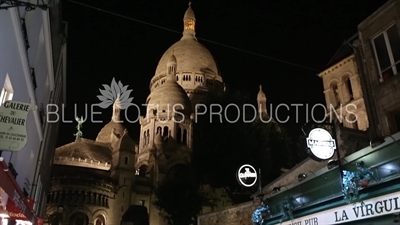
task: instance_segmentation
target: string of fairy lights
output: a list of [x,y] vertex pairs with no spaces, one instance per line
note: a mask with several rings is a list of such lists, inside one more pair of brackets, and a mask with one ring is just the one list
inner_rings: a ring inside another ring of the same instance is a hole
[[[315,72],[319,72],[320,70],[306,66],[291,62],[273,57],[247,50],[229,45],[218,42],[204,38],[198,37],[196,37],[196,38],[205,42],[206,42],[217,45],[227,48],[245,53],[264,58],[270,60],[300,68],[311,71]],[[175,30],[169,28],[151,23],[138,19],[128,16],[127,16],[107,10],[102,9],[91,5],[86,4],[72,0],[68,0],[69,2],[89,8],[108,14],[125,19],[146,25],[150,26],[167,31],[180,34],[183,32]]]

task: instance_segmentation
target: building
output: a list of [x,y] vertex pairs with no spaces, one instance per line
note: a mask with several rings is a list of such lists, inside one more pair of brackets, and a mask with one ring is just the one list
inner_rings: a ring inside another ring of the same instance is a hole
[[[0,84],[1,88],[0,105],[4,110],[10,101],[33,107],[27,115],[26,122],[21,129],[26,129],[26,142],[19,140],[23,147],[14,151],[11,146],[7,149],[1,149],[0,199],[2,212],[6,212],[8,218],[3,217],[1,224],[17,222],[17,224],[38,224],[44,216],[44,209],[49,180],[49,171],[51,167],[52,157],[48,158],[54,150],[54,141],[57,137],[58,122],[49,125],[46,113],[48,104],[60,104],[65,101],[66,57],[66,26],[62,22],[58,13],[59,1],[53,1],[50,5],[45,1],[38,5],[27,1],[1,1],[0,6]],[[5,127],[7,119],[5,115],[2,115],[1,127]],[[6,134],[1,134],[1,143],[7,143]]]
[[[357,33],[342,45],[332,59],[325,70],[317,75],[322,78],[327,108],[332,109],[327,116],[335,114],[336,134],[341,160],[335,160],[336,156],[329,162],[318,162],[308,158],[263,188],[264,200],[271,211],[263,224],[394,224],[399,222],[399,209],[397,200],[399,195],[398,176],[399,160],[397,152],[400,148],[399,117],[400,98],[399,93],[399,59],[400,51],[398,47],[400,42],[400,0],[389,0],[386,4],[359,24]],[[232,207],[222,211],[199,216],[198,225],[211,225],[228,221],[238,225],[238,221],[244,221],[240,224],[252,224],[251,215],[238,212],[253,212],[260,204],[257,193],[253,196],[256,200],[236,207]],[[346,198],[346,191],[342,187],[343,180],[340,176],[340,171],[345,170],[357,173],[363,169],[368,169],[373,172],[375,178],[368,180],[369,185],[358,184],[359,201],[349,204]],[[338,168],[339,161],[342,168]]]
[[363,80],[365,88],[368,92],[370,100],[370,104],[374,110],[371,111],[371,122],[374,126],[374,135],[381,136],[387,136],[400,131],[400,95],[399,91],[400,83],[400,51],[399,47],[400,41],[400,13],[398,9],[400,5],[400,1],[396,0],[390,0],[382,7],[358,25],[358,40],[352,43],[359,61],[359,65],[362,65]]
[[[360,77],[360,70],[353,50],[346,41],[339,49],[328,64],[328,68],[317,75],[322,79],[326,104],[326,108],[328,109],[327,120],[337,123],[336,135],[341,156],[346,156],[364,147],[368,146],[370,138],[368,134],[369,124],[369,120],[365,100],[365,96]],[[354,40],[355,36],[348,41]]]
[[[218,94],[224,91],[224,84],[216,63],[211,53],[197,40],[195,31],[196,21],[195,15],[190,5],[183,17],[183,37],[169,48],[161,57],[154,75],[150,82],[150,93],[146,101],[148,105],[145,115],[140,118],[140,136],[138,142],[133,141],[126,129],[119,121],[119,115],[121,111],[120,103],[117,99],[113,106],[113,116],[108,124],[101,129],[94,141],[83,137],[79,129],[75,141],[57,148],[54,154],[52,175],[50,191],[47,200],[46,213],[49,217],[48,224],[68,223],[75,225],[96,224],[94,225],[143,224],[161,225],[166,223],[152,203],[154,199],[153,191],[162,180],[169,174],[174,174],[178,171],[185,171],[190,161],[193,139],[193,107],[198,103],[204,102],[207,94],[212,93]],[[214,194],[224,195],[220,190],[214,191],[205,186],[203,190],[210,203],[204,210],[212,210],[228,200],[224,199],[219,202],[219,197]],[[178,104],[180,108],[172,109]]]

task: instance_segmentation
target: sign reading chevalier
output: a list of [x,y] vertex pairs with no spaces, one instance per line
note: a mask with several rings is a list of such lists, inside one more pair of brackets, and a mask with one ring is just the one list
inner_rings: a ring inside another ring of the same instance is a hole
[[30,110],[36,110],[37,106],[27,103],[12,101],[5,101],[0,107],[0,150],[11,151],[19,151],[26,145],[27,141],[27,136],[26,123],[28,114]]
[[240,185],[244,186],[245,187],[251,187],[255,185],[256,184],[258,175],[257,172],[253,166],[246,164],[240,167],[237,172],[237,179]]

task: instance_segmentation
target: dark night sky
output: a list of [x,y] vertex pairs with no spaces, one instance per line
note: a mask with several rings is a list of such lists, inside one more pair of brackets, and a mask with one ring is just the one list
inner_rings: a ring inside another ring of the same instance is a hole
[[[359,23],[386,2],[386,0],[276,0],[232,1],[200,0],[192,2],[192,7],[196,15],[196,31],[199,41],[207,47],[215,57],[223,78],[228,88],[244,90],[256,99],[259,84],[262,84],[269,103],[273,105],[297,103],[309,104],[324,103],[322,80],[315,75],[325,69],[326,65],[345,39],[355,34]],[[158,62],[162,55],[170,46],[181,38],[183,26],[183,16],[189,1],[175,0],[125,0],[86,0],[81,3],[112,12],[104,12],[68,0],[64,0],[64,18],[69,24],[68,38],[67,97],[67,106],[64,112],[66,120],[73,120],[75,107],[79,116],[84,114],[84,104],[98,103],[99,88],[104,84],[110,84],[113,77],[133,89],[134,104],[143,104],[149,93],[149,83],[154,74]],[[63,123],[60,132],[59,145],[73,141],[76,123]],[[90,124],[87,122],[83,124],[83,133],[85,138],[94,138],[104,124]],[[104,114],[95,116],[95,120],[102,120],[106,123],[111,119],[111,109],[94,109]],[[138,139],[139,124],[125,124],[134,139]],[[296,121],[292,113],[290,129],[297,131]],[[301,124],[305,123],[304,114],[300,116]],[[160,27],[152,26],[146,23],[154,24]],[[278,60],[290,62],[284,64]]]

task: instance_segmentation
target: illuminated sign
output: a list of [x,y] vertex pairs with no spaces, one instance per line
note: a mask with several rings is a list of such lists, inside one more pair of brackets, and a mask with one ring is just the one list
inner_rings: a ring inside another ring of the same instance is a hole
[[245,187],[251,187],[255,185],[257,181],[258,176],[257,172],[253,166],[246,164],[240,167],[237,172],[237,179],[240,185],[244,186]]
[[310,152],[313,156],[320,160],[326,160],[332,158],[335,152],[336,147],[336,143],[329,132],[323,129],[319,128],[316,128],[312,130],[311,131],[308,138],[306,139],[307,143],[307,147],[309,148]]
[[34,105],[26,103],[11,101],[5,101],[0,107],[0,150],[11,151],[19,151],[26,145],[27,141],[27,132],[26,127],[27,121],[27,117],[30,110],[36,110],[37,107]]
[[292,221],[288,221],[275,224],[278,225],[306,225],[329,224],[333,225],[346,223],[384,215],[398,213],[400,212],[400,192],[397,192],[366,200],[361,203],[357,203],[353,205],[347,205],[319,212],[319,213],[312,214],[302,217],[293,219]]

